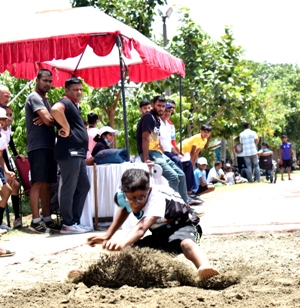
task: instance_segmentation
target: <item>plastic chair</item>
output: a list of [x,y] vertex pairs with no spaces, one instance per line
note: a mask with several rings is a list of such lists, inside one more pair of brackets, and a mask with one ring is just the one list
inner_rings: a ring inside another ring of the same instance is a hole
[[31,185],[29,179],[29,177],[30,165],[27,157],[24,158],[24,162],[20,157],[14,157],[14,161],[18,172],[20,183],[23,188],[23,192],[21,192],[21,188],[19,193],[20,199],[20,212],[22,216],[22,196],[25,195],[29,195],[30,193]]

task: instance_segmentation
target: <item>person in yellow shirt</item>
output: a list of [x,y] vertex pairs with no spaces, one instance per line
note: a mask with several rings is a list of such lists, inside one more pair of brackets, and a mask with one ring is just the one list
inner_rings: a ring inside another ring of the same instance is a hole
[[207,124],[203,124],[201,127],[200,132],[199,134],[194,135],[189,138],[183,140],[182,143],[182,153],[184,154],[189,153],[192,164],[194,166],[198,158],[200,151],[203,149],[207,142],[207,140],[210,136],[212,128],[211,126]]

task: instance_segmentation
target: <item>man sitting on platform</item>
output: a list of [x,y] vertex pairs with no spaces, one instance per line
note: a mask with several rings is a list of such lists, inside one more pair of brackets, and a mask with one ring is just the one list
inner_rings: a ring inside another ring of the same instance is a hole
[[165,110],[166,101],[164,97],[160,96],[155,96],[152,103],[152,109],[149,113],[145,113],[138,122],[137,129],[137,149],[142,161],[147,163],[151,161],[161,166],[163,171],[163,175],[169,182],[170,187],[179,192],[179,193],[185,202],[193,201],[188,196],[187,191],[186,180],[184,172],[171,160],[167,156],[163,154],[164,151],[159,140],[161,122],[160,121],[160,116],[162,116]]

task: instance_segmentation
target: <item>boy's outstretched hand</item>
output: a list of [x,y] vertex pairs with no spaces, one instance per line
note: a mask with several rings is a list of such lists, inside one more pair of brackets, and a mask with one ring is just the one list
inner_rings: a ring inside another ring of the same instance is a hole
[[92,247],[93,247],[97,244],[102,244],[105,240],[106,242],[107,238],[103,236],[93,236],[87,239],[87,244],[91,246]]
[[102,244],[102,248],[111,251],[118,251],[125,247],[118,241],[105,238],[107,237],[101,236],[94,236],[89,238],[88,237],[87,244],[89,245],[92,247],[93,247],[97,244]]

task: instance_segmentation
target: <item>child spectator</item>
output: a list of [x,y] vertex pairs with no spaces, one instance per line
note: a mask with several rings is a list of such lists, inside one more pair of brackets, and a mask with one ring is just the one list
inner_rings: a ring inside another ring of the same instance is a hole
[[288,143],[288,138],[286,135],[282,135],[281,140],[282,138],[282,144],[280,145],[281,155],[280,163],[281,167],[281,179],[283,182],[283,176],[285,168],[287,169],[288,175],[288,179],[291,180],[290,174],[290,170],[292,165],[292,157],[294,156],[294,152],[292,148],[292,145],[289,141]]
[[243,179],[239,178],[236,177],[234,171],[233,173],[233,169],[231,165],[227,163],[226,166],[226,174],[227,180],[229,184],[239,184],[244,182]]
[[197,167],[194,171],[194,175],[196,184],[196,189],[193,190],[193,191],[196,195],[200,195],[211,192],[215,190],[215,186],[211,183],[207,183],[206,177],[207,159],[204,157],[200,157],[197,162]]
[[3,151],[5,151],[9,142],[7,135],[3,133],[2,127],[8,126],[7,125],[7,121],[8,117],[6,115],[6,111],[2,108],[0,108],[0,163],[0,180],[2,185],[0,193],[0,229],[8,230],[12,229],[3,222],[3,217],[7,202],[11,194],[12,190],[8,183],[7,182],[5,176],[10,179],[15,179],[15,175],[14,172],[10,172],[7,168],[3,158]]
[[211,168],[208,174],[207,181],[209,183],[218,184],[218,183],[227,185],[226,184],[227,182],[227,178],[222,169],[222,163],[221,161],[217,161],[214,166],[215,167]]
[[[161,188],[155,187],[150,187],[150,177],[148,172],[140,169],[129,169],[123,173],[121,181],[121,190],[115,194],[115,202],[120,207],[114,221],[105,234],[101,236],[95,236],[88,238],[88,245],[93,246],[96,244],[102,244],[102,248],[114,251],[120,250],[127,246],[134,245],[141,247],[148,247],[156,249],[161,249],[169,252],[182,253],[196,266],[201,281],[219,274],[217,270],[213,268],[205,254],[199,246],[199,242],[201,235],[201,228],[199,224],[199,219],[181,198],[179,194],[167,186]],[[131,212],[140,220],[137,223],[126,236],[121,239],[112,239],[113,235],[121,226]],[[143,238],[144,235],[149,228],[152,234]]]

